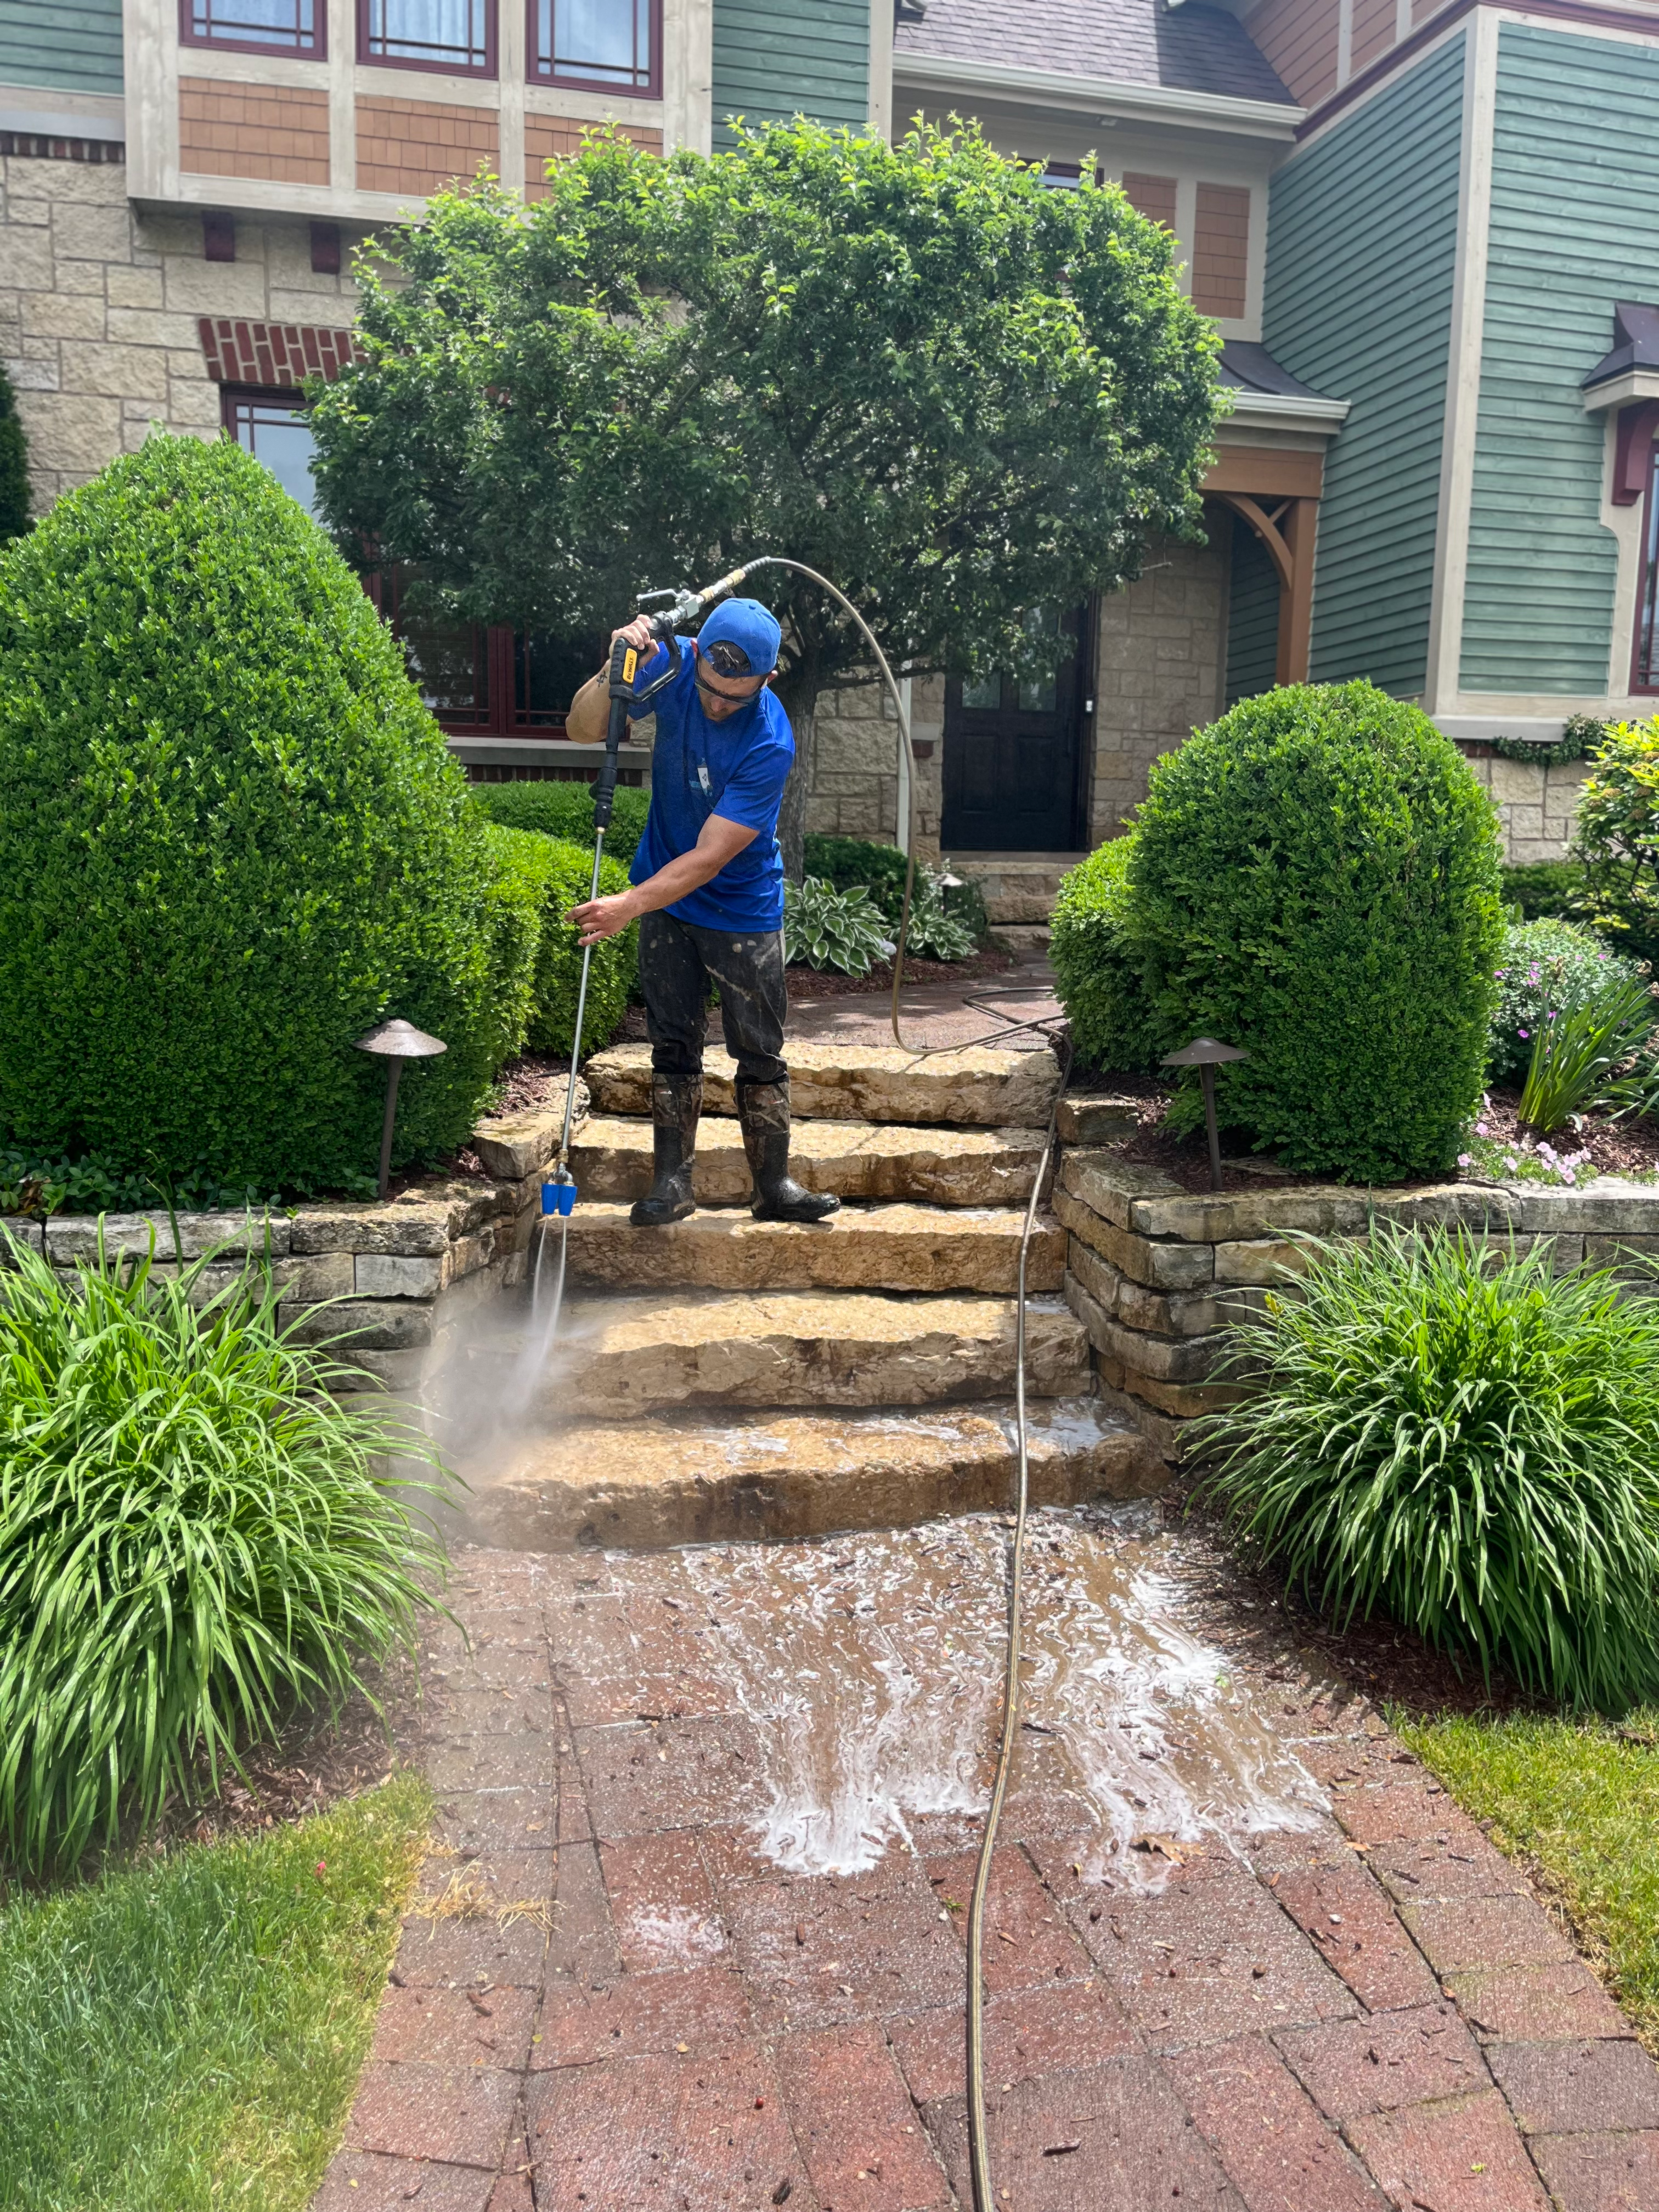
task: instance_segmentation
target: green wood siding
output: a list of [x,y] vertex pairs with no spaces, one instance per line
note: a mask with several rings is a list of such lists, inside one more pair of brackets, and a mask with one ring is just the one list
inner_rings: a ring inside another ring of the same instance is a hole
[[1366,677],[1398,696],[1419,691],[1425,678],[1455,263],[1465,44],[1458,36],[1286,162],[1272,180],[1263,338],[1276,359],[1321,393],[1352,401],[1352,414],[1329,449],[1317,543],[1310,665],[1315,681]]
[[1272,688],[1275,681],[1279,592],[1277,573],[1260,538],[1241,518],[1234,515],[1231,556],[1225,692],[1226,707]]
[[0,0],[0,82],[58,87],[74,90],[119,95],[124,89],[121,0]]
[[1614,301],[1655,299],[1659,191],[1653,134],[1659,114],[1659,53],[1643,45],[1504,24],[1499,37],[1489,252],[1460,678],[1466,690],[1594,696],[1626,687],[1629,639],[1612,640],[1617,548],[1600,520],[1604,421],[1583,413],[1579,380],[1610,346]]
[[872,0],[714,0],[713,23],[712,110],[715,147],[733,143],[726,118],[739,115],[750,125],[785,120],[799,112],[829,125],[861,126],[868,121]]

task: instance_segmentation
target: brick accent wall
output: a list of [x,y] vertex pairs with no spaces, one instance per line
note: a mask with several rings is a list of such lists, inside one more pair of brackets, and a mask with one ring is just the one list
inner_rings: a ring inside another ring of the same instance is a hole
[[1126,171],[1121,179],[1121,187],[1133,207],[1143,216],[1173,230],[1176,222],[1176,179]]
[[[545,167],[549,161],[573,157],[580,149],[584,131],[595,126],[581,119],[528,114],[525,125],[525,198],[536,200],[546,196]],[[620,134],[651,154],[662,155],[663,139],[660,130],[623,124],[614,126]]]
[[358,96],[356,103],[358,188],[407,198],[425,197],[453,180],[471,179],[481,162],[494,165],[499,150],[495,111],[410,100]]
[[14,383],[27,439],[34,511],[143,442],[152,423],[211,438],[221,434],[221,395],[203,348],[200,319],[343,331],[353,322],[357,294],[349,277],[313,271],[307,222],[236,220],[236,261],[225,264],[204,260],[200,214],[142,212],[129,203],[125,165],[0,153],[0,355]]
[[307,376],[319,373],[331,380],[356,351],[352,332],[345,328],[273,325],[266,322],[202,317],[198,327],[210,377],[216,383],[280,388],[298,387]]
[[331,180],[328,97],[325,91],[275,85],[255,86],[186,77],[179,78],[180,168],[186,173],[328,186]]
[[1206,313],[1219,317],[1242,317],[1245,310],[1250,193],[1248,188],[1200,182],[1197,187],[1195,228],[1192,269],[1192,298],[1194,306]]

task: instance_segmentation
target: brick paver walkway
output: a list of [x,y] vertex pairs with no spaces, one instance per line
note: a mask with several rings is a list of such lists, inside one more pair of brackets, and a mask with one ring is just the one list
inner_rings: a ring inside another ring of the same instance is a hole
[[[403,1935],[347,2137],[317,2200],[317,2212],[418,2205],[420,2212],[937,2212],[969,2204],[963,2093],[963,1918],[975,1826],[960,1814],[923,1814],[863,1873],[788,1875],[755,1849],[766,1748],[709,1665],[708,1621],[639,1560],[462,1553],[453,1599],[475,1641],[437,1640],[425,1758],[440,1800],[441,1844]],[[1330,1795],[1310,1827],[1181,1851],[1159,1893],[1091,1880],[1098,1834],[1079,1834],[1077,1796],[1054,1785],[1036,1739],[1009,1808],[995,1877],[986,1964],[993,2161],[1006,2212],[1653,2212],[1659,2204],[1659,2075],[1597,1981],[1511,1867],[1370,1714],[1273,1662],[1270,1643],[1253,1661],[1251,1698]],[[848,1590],[844,1617],[878,1615],[882,1595]]]
[[[1060,1014],[1051,970],[1046,954],[1023,955],[1007,972],[959,985],[945,982],[908,985],[900,991],[901,1029],[907,1044],[916,1049],[936,1049],[991,1037],[1013,1049],[1036,1048],[1047,1042],[1043,1032],[1012,1029],[1012,1024]],[[887,1045],[892,1042],[889,994],[842,994],[791,1000],[789,1036],[798,1042]]]

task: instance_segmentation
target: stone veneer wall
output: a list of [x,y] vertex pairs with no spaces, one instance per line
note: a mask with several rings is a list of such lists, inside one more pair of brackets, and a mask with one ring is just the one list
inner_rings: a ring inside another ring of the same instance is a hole
[[1221,1194],[1193,1194],[1159,1170],[1131,1164],[1099,1146],[1130,1125],[1127,1104],[1073,1100],[1061,1106],[1064,1150],[1051,1202],[1070,1239],[1065,1293],[1094,1346],[1102,1396],[1136,1423],[1170,1461],[1179,1460],[1188,1423],[1241,1395],[1236,1387],[1212,1380],[1230,1319],[1261,1304],[1267,1287],[1283,1287],[1301,1256],[1288,1233],[1364,1237],[1372,1218],[1413,1229],[1449,1224],[1527,1247],[1540,1238],[1553,1241],[1559,1266],[1615,1263],[1622,1253],[1659,1255],[1659,1188],[1601,1178],[1581,1188],[1455,1183],[1409,1189],[1303,1184]]
[[[531,1113],[483,1121],[471,1140],[487,1176],[426,1182],[386,1203],[348,1200],[306,1206],[259,1220],[225,1212],[177,1216],[179,1243],[166,1212],[38,1218],[0,1216],[0,1226],[66,1273],[99,1249],[140,1259],[153,1249],[158,1267],[172,1274],[180,1249],[186,1263],[216,1249],[267,1261],[281,1292],[280,1316],[311,1339],[350,1335],[347,1358],[388,1389],[410,1394],[427,1383],[456,1347],[462,1323],[481,1305],[521,1282],[538,1211],[542,1168],[556,1152],[562,1125],[562,1093],[556,1102]],[[250,1260],[228,1255],[204,1271],[204,1294],[247,1273]],[[578,1121],[586,1115],[586,1085],[578,1085]]]
[[[805,810],[806,831],[893,842],[898,834],[899,739],[896,715],[878,678],[826,690],[818,700]],[[912,743],[918,754],[914,811],[918,856],[936,860],[939,852],[945,680],[935,676],[914,682],[910,703]]]
[[1091,848],[1121,834],[1127,818],[1146,794],[1148,772],[1154,759],[1183,744],[1193,730],[1213,720],[1221,711],[1224,682],[1229,529],[1217,526],[1212,509],[1207,545],[1166,543],[1152,550],[1141,581],[1100,599],[1087,841]]
[[357,291],[349,277],[313,271],[308,222],[236,220],[234,262],[207,262],[199,214],[144,214],[128,204],[126,165],[6,156],[0,158],[0,355],[17,390],[19,412],[28,438],[35,511],[43,512],[60,493],[88,480],[117,454],[141,446],[152,422],[211,439],[221,428],[220,389],[209,377],[197,321],[202,314],[290,324],[342,326],[353,320]]
[[1584,761],[1549,767],[1498,756],[1488,744],[1465,743],[1460,744],[1477,780],[1489,791],[1498,810],[1506,859],[1511,865],[1559,860],[1565,854],[1578,794],[1591,771]]

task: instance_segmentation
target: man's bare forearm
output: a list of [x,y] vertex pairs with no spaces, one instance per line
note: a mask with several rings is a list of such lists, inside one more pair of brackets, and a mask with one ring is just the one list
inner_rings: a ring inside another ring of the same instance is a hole
[[606,737],[609,717],[609,665],[581,686],[572,700],[566,719],[565,736],[580,744],[600,744]]

